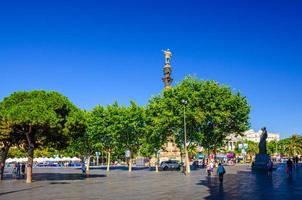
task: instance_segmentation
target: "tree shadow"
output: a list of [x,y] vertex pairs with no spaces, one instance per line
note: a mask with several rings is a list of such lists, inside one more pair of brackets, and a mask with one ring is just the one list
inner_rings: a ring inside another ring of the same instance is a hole
[[85,175],[74,173],[35,173],[37,174],[33,174],[33,181],[40,181],[57,180],[78,180],[91,179],[95,178],[106,177],[106,175],[100,174],[89,174]]
[[253,199],[257,200],[276,199],[300,199],[302,192],[302,184],[299,179],[301,178],[301,174],[296,172],[295,177],[289,179],[283,171],[279,171],[273,172],[273,176],[268,176],[267,172],[249,171],[239,171],[235,174],[225,174],[223,183],[220,183],[217,176],[207,177],[201,180],[195,184],[204,186],[208,189],[209,195],[204,199]]
[[[83,175],[80,173],[33,173],[32,178],[33,182],[38,181],[58,180],[81,180],[95,178],[106,177],[106,175],[100,174],[91,174]],[[4,180],[25,180],[25,178],[16,178],[11,175],[10,176],[6,176]]]
[[25,191],[34,189],[44,187],[42,186],[36,186],[38,187],[33,187],[17,190],[5,192],[1,192],[0,195],[0,196],[9,194],[14,193]]
[[[124,165],[126,166],[110,166],[110,170],[117,170],[128,171],[128,166]],[[149,167],[138,167],[134,166],[136,167],[132,167],[132,171],[147,170],[149,170]],[[102,167],[92,168],[89,170],[107,170],[107,167],[105,166],[100,166]]]

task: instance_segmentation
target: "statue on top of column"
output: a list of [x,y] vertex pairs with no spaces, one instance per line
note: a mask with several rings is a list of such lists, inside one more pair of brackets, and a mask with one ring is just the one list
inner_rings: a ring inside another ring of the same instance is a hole
[[166,50],[161,50],[164,52],[165,58],[165,64],[170,64],[170,62],[172,54],[170,50],[168,49]]

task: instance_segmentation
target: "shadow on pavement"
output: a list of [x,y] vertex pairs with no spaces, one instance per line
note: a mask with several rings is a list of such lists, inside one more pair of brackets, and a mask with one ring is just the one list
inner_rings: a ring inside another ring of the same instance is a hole
[[205,177],[207,178],[195,184],[204,186],[208,188],[209,196],[205,197],[205,199],[249,199],[253,200],[280,199],[300,199],[302,194],[302,181],[301,183],[302,174],[298,168],[294,172],[292,178],[288,178],[285,173],[282,169],[275,171],[272,176],[268,176],[267,172],[262,172],[240,171],[236,174],[225,174],[223,184],[220,183],[217,176]]
[[[33,173],[33,182],[39,181],[54,180],[63,180],[61,181],[68,180],[80,180],[89,179],[93,178],[106,177],[106,175],[100,174],[92,174],[84,176],[85,175],[74,173]],[[11,180],[16,179],[11,176],[7,176],[6,178],[5,176],[5,180]],[[20,178],[18,179],[15,180],[24,180],[25,182],[25,179]]]
[[71,173],[35,173],[37,174],[33,174],[33,181],[37,181],[52,180],[78,180],[89,179],[93,178],[106,177],[106,175],[98,174],[93,174],[87,175],[85,176],[81,174]]
[[[110,166],[110,170],[119,170],[128,171],[128,166]],[[133,172],[134,171],[143,170],[149,170],[149,167],[132,167]],[[103,166],[99,167],[92,168],[89,170],[97,170],[101,169],[102,170],[106,170],[107,168],[106,166]]]
[[14,193],[15,193],[23,191],[30,190],[43,187],[44,186],[36,186],[38,187],[33,187],[17,190],[5,192],[0,193],[0,196],[9,194]]

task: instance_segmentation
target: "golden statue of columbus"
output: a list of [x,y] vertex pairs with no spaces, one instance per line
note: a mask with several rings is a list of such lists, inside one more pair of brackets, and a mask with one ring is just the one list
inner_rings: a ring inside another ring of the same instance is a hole
[[166,50],[161,50],[164,52],[165,58],[165,64],[170,64],[170,62],[172,54],[170,50],[168,49]]

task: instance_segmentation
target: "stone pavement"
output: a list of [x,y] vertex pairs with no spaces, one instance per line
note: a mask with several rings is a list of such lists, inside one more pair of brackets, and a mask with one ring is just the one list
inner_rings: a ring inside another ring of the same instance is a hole
[[147,169],[140,170],[136,170],[130,173],[124,169],[114,169],[109,173],[102,169],[93,169],[90,176],[86,178],[82,177],[80,169],[68,168],[34,168],[34,182],[31,184],[25,184],[23,179],[22,181],[8,178],[0,183],[0,200],[11,199],[27,200],[40,199],[46,200],[49,199],[126,199],[132,200],[141,199],[168,199],[238,199],[253,200],[278,199],[282,200],[287,199],[301,199],[302,195],[302,167],[297,168],[294,173],[292,180],[286,177],[284,166],[279,167],[277,171],[274,171],[272,177],[268,177],[266,173],[255,173],[250,171],[247,166],[231,166],[226,168],[227,173],[223,184],[219,184],[217,176],[207,177],[205,170],[194,170],[189,176],[185,176],[181,173],[177,171],[167,171],[156,173]]

